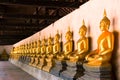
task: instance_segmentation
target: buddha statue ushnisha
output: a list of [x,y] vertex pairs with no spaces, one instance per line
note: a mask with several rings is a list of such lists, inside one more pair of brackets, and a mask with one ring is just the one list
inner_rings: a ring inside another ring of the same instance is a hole
[[79,30],[80,39],[77,41],[77,50],[69,55],[68,58],[70,62],[72,62],[83,61],[85,57],[86,53],[88,50],[88,37],[86,37],[87,27],[86,28],[85,24],[83,19],[83,23]]
[[73,35],[71,31],[70,32],[70,27],[68,27],[68,30],[65,36],[66,40],[65,44],[63,46],[63,53],[61,55],[57,56],[58,61],[59,60],[63,60],[63,59],[67,60],[67,55],[68,57],[69,53],[70,55],[73,50],[73,40],[72,39]]
[[103,66],[109,64],[109,62],[111,58],[112,53],[114,46],[114,37],[113,33],[108,30],[110,25],[110,21],[107,17],[106,15],[106,11],[104,9],[104,16],[102,20],[100,22],[100,27],[101,33],[99,37],[98,36],[97,44],[98,46],[96,50],[90,52],[85,58],[88,62],[87,63],[88,65],[95,66]]

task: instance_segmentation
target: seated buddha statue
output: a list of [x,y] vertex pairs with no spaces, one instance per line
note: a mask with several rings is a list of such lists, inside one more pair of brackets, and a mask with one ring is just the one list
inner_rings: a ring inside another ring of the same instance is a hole
[[43,70],[47,71],[48,72],[49,72],[52,66],[53,54],[53,47],[52,40],[51,36],[50,36],[47,41],[48,44],[46,48],[46,57],[45,58],[46,64],[43,68]]
[[68,27],[68,30],[65,36],[66,40],[65,44],[63,46],[63,53],[59,53],[62,55],[58,55],[57,58],[57,59],[61,61],[61,60],[65,59],[66,60],[68,55],[71,54],[72,50],[73,52],[73,42],[72,38],[73,36],[71,30],[70,32],[70,27]]
[[35,56],[34,57],[34,61],[32,66],[34,66],[35,68],[38,57],[37,59],[37,41],[34,41],[33,53]]
[[101,33],[99,37],[98,36],[97,45],[98,45],[96,50],[92,51],[85,57],[86,61],[88,61],[87,64],[93,66],[103,66],[109,64],[109,62],[111,58],[112,53],[114,46],[114,37],[113,33],[108,30],[110,25],[110,21],[107,17],[106,15],[106,11],[104,11],[104,17],[103,18],[100,22],[100,27]]
[[42,68],[44,64],[44,59],[46,55],[46,41],[45,36],[44,38],[41,42],[40,52],[42,53],[40,53],[39,64],[38,63],[37,68],[42,69]]
[[53,53],[53,54],[56,59],[57,54],[58,56],[61,51],[61,43],[59,42],[60,36],[58,30],[57,33],[54,38]]
[[36,46],[36,50],[35,48],[36,52],[35,50],[36,54],[34,66],[37,66],[39,62],[40,50],[40,40],[39,39],[36,43],[37,45]]
[[31,55],[30,66],[31,64],[31,67],[34,62],[35,55],[34,42],[32,42],[31,45]]
[[88,38],[86,36],[87,29],[85,25],[84,20],[83,21],[83,25],[80,27],[79,32],[80,38],[77,42],[77,50],[69,55],[68,57],[70,62],[72,62],[83,61],[85,57],[86,53],[88,50]]

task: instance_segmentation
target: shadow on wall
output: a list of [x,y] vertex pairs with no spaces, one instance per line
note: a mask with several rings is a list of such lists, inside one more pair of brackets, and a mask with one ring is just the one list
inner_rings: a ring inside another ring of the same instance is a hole
[[[119,65],[117,64],[120,64],[116,62],[118,62],[118,57],[120,56],[116,56],[120,53],[118,53],[119,41],[119,36],[118,38],[119,34],[117,31],[115,31],[113,32],[114,36],[114,49],[112,53],[112,57],[111,61],[112,67],[112,71],[113,79],[111,80],[120,80],[116,78],[120,77],[118,75],[118,71]],[[113,28],[114,28],[116,23],[115,18],[113,20]]]
[[9,57],[9,53],[8,55],[5,49],[4,49],[0,55],[0,61],[8,61]]

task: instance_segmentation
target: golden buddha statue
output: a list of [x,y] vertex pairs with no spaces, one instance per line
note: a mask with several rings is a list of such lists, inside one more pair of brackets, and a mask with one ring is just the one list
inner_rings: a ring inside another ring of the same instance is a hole
[[93,66],[103,66],[109,64],[109,62],[111,58],[112,53],[114,46],[114,36],[112,32],[108,31],[110,25],[110,21],[107,17],[106,15],[106,11],[104,11],[104,16],[102,20],[100,22],[100,29],[102,33],[101,34],[98,38],[97,42],[98,46],[96,50],[92,51],[85,57],[88,62],[87,64]]
[[86,37],[87,27],[86,27],[83,19],[83,25],[80,27],[79,32],[80,38],[77,42],[77,50],[69,55],[68,58],[70,62],[72,62],[83,61],[85,57],[86,53],[88,50],[88,38]]
[[41,42],[41,46],[40,51],[41,51],[39,61],[39,65],[38,63],[37,68],[42,69],[42,68],[44,64],[44,59],[46,55],[46,43],[45,36],[44,38]]
[[31,45],[31,60],[29,65],[31,65],[32,66],[34,62],[35,54],[35,47],[34,49],[35,45],[35,42],[32,42]]
[[60,37],[58,30],[57,33],[54,38],[54,39],[53,52],[54,57],[55,55],[55,59],[57,54],[58,56],[61,51],[61,45],[59,41]]
[[70,27],[68,27],[68,30],[65,36],[66,40],[65,45],[64,43],[63,50],[64,52],[60,55],[57,56],[57,59],[61,61],[61,60],[66,59],[67,59],[67,57],[70,53],[71,55],[71,51],[72,52],[74,47],[73,46],[73,42],[72,38],[73,36],[71,30],[70,32]]
[[46,48],[46,54],[45,61],[46,59],[46,64],[43,68],[43,70],[49,72],[52,66],[53,54],[53,47],[52,40],[51,36],[50,36],[47,41],[48,44]]
[[39,39],[36,43],[35,56],[35,61],[33,66],[37,67],[37,66],[39,62],[39,58],[40,54],[39,55],[40,51],[40,41]]

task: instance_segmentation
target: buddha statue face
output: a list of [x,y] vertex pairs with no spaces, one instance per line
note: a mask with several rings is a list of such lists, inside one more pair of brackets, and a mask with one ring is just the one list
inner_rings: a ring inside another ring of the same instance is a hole
[[48,45],[52,44],[52,38],[50,36],[48,39]]
[[58,34],[56,34],[54,40],[56,42],[58,42],[60,38],[60,35]]
[[65,37],[67,41],[71,40],[72,36],[72,33],[70,31],[66,33]]
[[101,31],[105,31],[108,30],[109,26],[110,25],[105,22],[106,21],[101,21],[100,24],[100,29]]
[[37,46],[37,42],[35,40],[34,44],[34,48],[38,47]]
[[106,11],[104,9],[104,16],[102,20],[100,22],[100,29],[101,31],[105,31],[109,29],[110,24],[110,20],[108,19],[106,15]]
[[43,39],[42,42],[42,46],[46,45],[45,44],[45,39]]
[[85,36],[86,34],[86,29],[85,29],[81,27],[79,31],[79,35],[81,36]]
[[40,47],[40,40],[38,40],[37,43],[37,47]]

